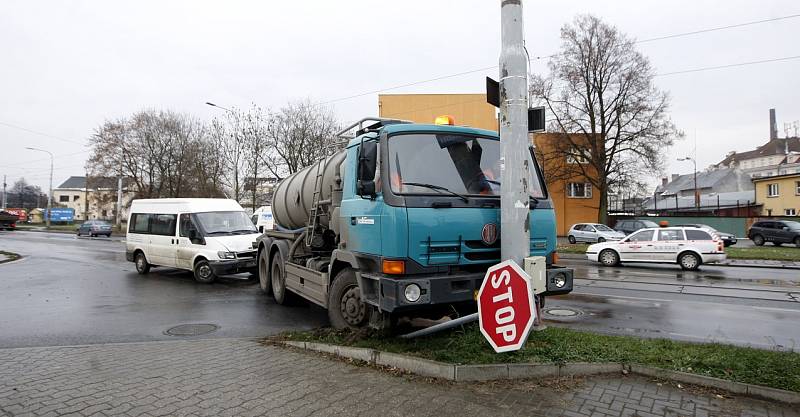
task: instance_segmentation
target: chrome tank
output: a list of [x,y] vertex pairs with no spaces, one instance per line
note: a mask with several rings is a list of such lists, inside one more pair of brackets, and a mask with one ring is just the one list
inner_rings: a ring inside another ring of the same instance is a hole
[[[284,228],[291,229],[297,229],[307,226],[311,211],[316,177],[318,172],[322,173],[321,182],[322,180],[321,194],[318,200],[335,200],[334,191],[340,187],[339,169],[346,156],[345,150],[341,151],[299,171],[286,178],[278,184],[273,195],[272,206],[273,216],[277,224]],[[320,223],[324,228],[329,226],[329,216],[320,216]]]

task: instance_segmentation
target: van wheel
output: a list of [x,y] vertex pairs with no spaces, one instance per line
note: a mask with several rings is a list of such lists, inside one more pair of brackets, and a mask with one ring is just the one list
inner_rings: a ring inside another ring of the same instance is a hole
[[601,251],[599,255],[599,260],[603,265],[608,266],[615,266],[619,265],[620,261],[619,254],[618,256],[617,252],[611,249],[606,249]]
[[332,285],[331,285],[328,297],[328,312],[329,320],[332,326],[337,329],[342,329],[349,328],[353,329],[365,327],[369,320],[368,307],[361,299],[360,289],[356,280],[355,271],[351,268],[345,268],[337,274]]
[[287,290],[285,283],[285,272],[283,260],[279,251],[273,257],[271,265],[270,281],[272,289],[272,295],[278,305],[292,305],[296,300],[296,296],[291,291]]
[[701,263],[701,261],[698,255],[692,252],[685,252],[678,257],[678,262],[682,269],[689,270],[693,271],[698,269]]
[[217,278],[212,269],[208,261],[204,259],[202,259],[195,264],[194,271],[194,278],[197,282],[209,284],[214,282]]
[[268,295],[272,295],[272,285],[270,280],[269,267],[269,262],[267,256],[267,251],[268,250],[264,249],[259,252],[258,259],[258,272],[259,284],[261,289],[263,293]]
[[753,243],[757,246],[761,246],[763,245],[765,241],[762,235],[754,235],[752,238]]
[[146,274],[150,271],[150,267],[143,252],[138,252],[135,257],[135,261],[136,269],[139,274]]
[[575,244],[576,242],[576,240],[574,236],[570,235],[569,234],[568,239],[569,243],[571,244]]

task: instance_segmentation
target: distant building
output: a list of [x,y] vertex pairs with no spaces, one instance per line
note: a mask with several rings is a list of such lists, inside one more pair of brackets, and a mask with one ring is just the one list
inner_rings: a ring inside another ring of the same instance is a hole
[[[380,94],[378,104],[380,117],[403,119],[419,123],[432,124],[438,115],[452,115],[457,125],[479,128],[498,132],[497,109],[486,102],[486,94]],[[557,233],[563,236],[572,224],[582,222],[598,222],[599,204],[599,193],[592,189],[591,183],[581,176],[555,179],[546,173],[559,169],[552,163],[545,163],[543,167],[548,190],[553,201],[557,220]],[[539,151],[546,152],[554,147],[559,135],[547,134],[534,134],[532,140]],[[582,163],[578,161],[561,161],[567,163]]]
[[761,216],[797,216],[800,212],[800,173],[789,174],[752,178],[755,185],[755,198],[762,206]]
[[[53,189],[53,200],[55,205],[75,209],[75,221],[83,221],[89,219],[98,219],[113,221],[115,217],[118,179],[111,177],[89,177],[87,189],[87,178],[83,176],[71,176],[58,187]],[[123,179],[122,208],[121,218],[122,222],[127,222],[128,208],[136,193],[129,186],[127,180]],[[87,213],[87,198],[88,200],[88,216]]]
[[[726,213],[734,213],[731,215],[748,215],[754,212],[756,203],[754,187],[749,175],[740,170],[733,168],[713,170],[697,172],[697,188],[699,196],[699,210],[706,214],[727,215]],[[698,212],[695,201],[695,181],[693,173],[682,175],[673,174],[670,182],[667,178],[662,178],[662,184],[657,187],[653,196],[646,199],[643,203],[643,210],[650,213],[661,214],[684,212]]]

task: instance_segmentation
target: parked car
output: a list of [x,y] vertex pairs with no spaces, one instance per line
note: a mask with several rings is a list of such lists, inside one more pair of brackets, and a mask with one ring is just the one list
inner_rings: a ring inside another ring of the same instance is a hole
[[748,238],[751,239],[756,246],[760,246],[767,242],[772,242],[776,247],[788,242],[800,247],[800,222],[795,221],[777,220],[771,221],[760,221],[753,224],[748,232]]
[[721,238],[723,242],[725,247],[731,246],[736,244],[738,240],[735,235],[729,233],[721,232],[708,225],[704,224],[679,224],[674,227],[693,227],[702,229],[715,234]]
[[614,230],[618,231],[626,235],[630,234],[644,228],[655,228],[659,225],[652,221],[648,220],[627,219],[625,220],[620,220],[614,225]]
[[579,223],[572,226],[568,232],[568,241],[573,244],[577,242],[597,242],[614,241],[619,240],[625,237],[625,234],[612,229],[603,224],[591,223]]
[[19,216],[5,211],[0,211],[0,230],[15,230],[16,226],[16,222],[18,221]]
[[726,259],[723,243],[720,238],[702,229],[690,227],[668,227],[666,228],[647,228],[634,233],[619,241],[598,243],[589,246],[586,253],[589,260],[599,262],[607,266],[616,266],[623,262],[672,263],[677,263],[685,270],[697,270],[701,264],[719,262]]
[[77,227],[77,236],[86,235],[93,237],[103,235],[110,237],[112,232],[112,228],[111,224],[105,221],[99,220],[87,220]]

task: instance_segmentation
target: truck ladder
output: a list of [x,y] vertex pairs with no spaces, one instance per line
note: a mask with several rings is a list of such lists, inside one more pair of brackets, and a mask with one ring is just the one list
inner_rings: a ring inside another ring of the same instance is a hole
[[319,224],[319,203],[321,195],[323,183],[322,178],[324,171],[324,164],[325,156],[317,162],[317,171],[315,179],[313,196],[312,199],[312,204],[311,213],[307,227],[309,229],[306,234],[306,245],[310,247]]

